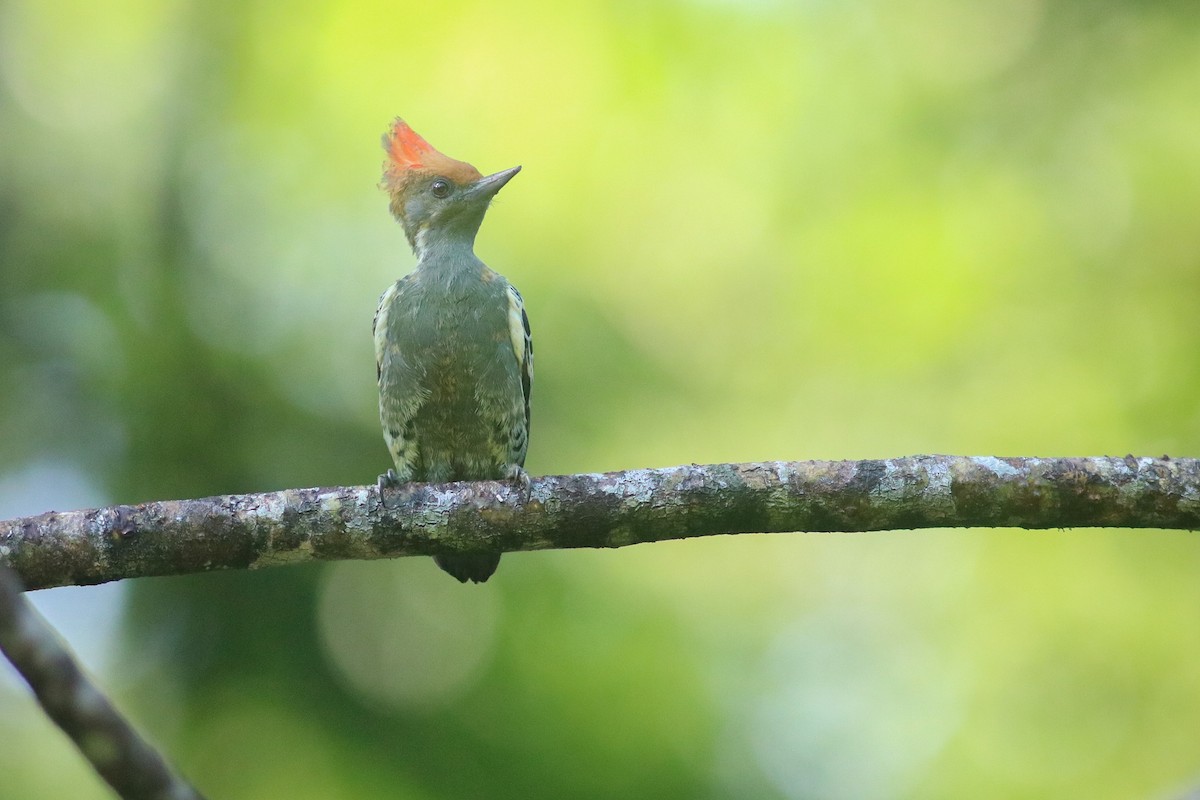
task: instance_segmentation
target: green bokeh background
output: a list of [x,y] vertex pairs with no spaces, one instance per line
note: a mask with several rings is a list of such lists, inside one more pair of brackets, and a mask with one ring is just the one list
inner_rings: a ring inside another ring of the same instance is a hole
[[[1193,3],[916,0],[787,1],[325,3],[7,0],[0,16],[0,516],[120,502],[372,481],[388,463],[377,422],[369,325],[378,293],[413,261],[378,189],[379,136],[398,113],[438,147],[488,172],[523,164],[484,222],[477,250],[525,294],[538,351],[529,470],[537,475],[727,460],[881,457],[937,452],[1009,455],[1200,454],[1200,8]],[[944,531],[843,536],[748,536],[597,551],[514,554],[485,587],[460,587],[423,559],[159,579],[34,595],[127,711],[212,798],[1169,798],[1200,779],[1200,545],[1192,534],[1148,531]],[[17,799],[109,796],[11,675],[0,681],[0,795]]]

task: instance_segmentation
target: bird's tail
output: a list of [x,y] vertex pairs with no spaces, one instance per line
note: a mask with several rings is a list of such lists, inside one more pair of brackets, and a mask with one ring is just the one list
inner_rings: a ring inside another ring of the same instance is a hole
[[464,584],[469,580],[478,583],[484,582],[496,571],[501,557],[501,553],[485,551],[481,552],[459,553],[451,555],[434,555],[434,561],[437,566]]

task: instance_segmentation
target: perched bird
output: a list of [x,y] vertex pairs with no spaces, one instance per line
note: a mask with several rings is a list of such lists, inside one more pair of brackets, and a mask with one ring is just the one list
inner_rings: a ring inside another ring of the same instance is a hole
[[[378,479],[381,497],[385,488],[410,481],[439,482],[506,478],[528,489],[529,479],[523,468],[528,444],[530,391],[533,377],[533,353],[529,324],[521,294],[503,277],[485,265],[474,253],[474,240],[493,196],[520,170],[519,166],[484,177],[474,166],[439,153],[402,120],[397,118],[382,141],[387,154],[381,186],[390,194],[390,210],[402,226],[417,258],[416,268],[382,293],[373,323],[382,429],[395,466]],[[435,563],[460,581],[486,582],[498,566],[500,552],[484,551],[436,555]]]

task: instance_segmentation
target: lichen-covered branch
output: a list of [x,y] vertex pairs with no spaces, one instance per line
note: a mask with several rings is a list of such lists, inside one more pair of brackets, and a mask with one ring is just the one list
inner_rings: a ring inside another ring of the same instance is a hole
[[509,551],[553,548],[611,547],[681,538],[733,533],[867,531],[940,527],[1013,527],[1033,529],[1091,527],[1200,529],[1200,460],[1159,458],[1022,458],[918,456],[886,460],[777,462],[688,466],[537,478],[527,498],[505,483],[411,484],[388,492],[385,507],[375,486],[301,489],[46,514],[0,523],[0,563],[12,564],[31,588],[70,584],[91,584],[131,577],[259,567],[316,560],[365,559],[455,552],[480,547]]
[[13,570],[0,565],[0,649],[30,686],[47,714],[73,741],[103,779],[125,800],[201,800],[201,796],[189,785],[174,774],[154,749],[147,744],[82,671],[55,632],[23,596],[21,582]]

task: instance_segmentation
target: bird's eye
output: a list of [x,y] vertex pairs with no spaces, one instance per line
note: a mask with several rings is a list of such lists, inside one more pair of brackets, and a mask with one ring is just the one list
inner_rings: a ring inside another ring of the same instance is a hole
[[439,178],[432,182],[430,189],[433,195],[438,198],[445,198],[451,193],[451,186],[448,180]]

